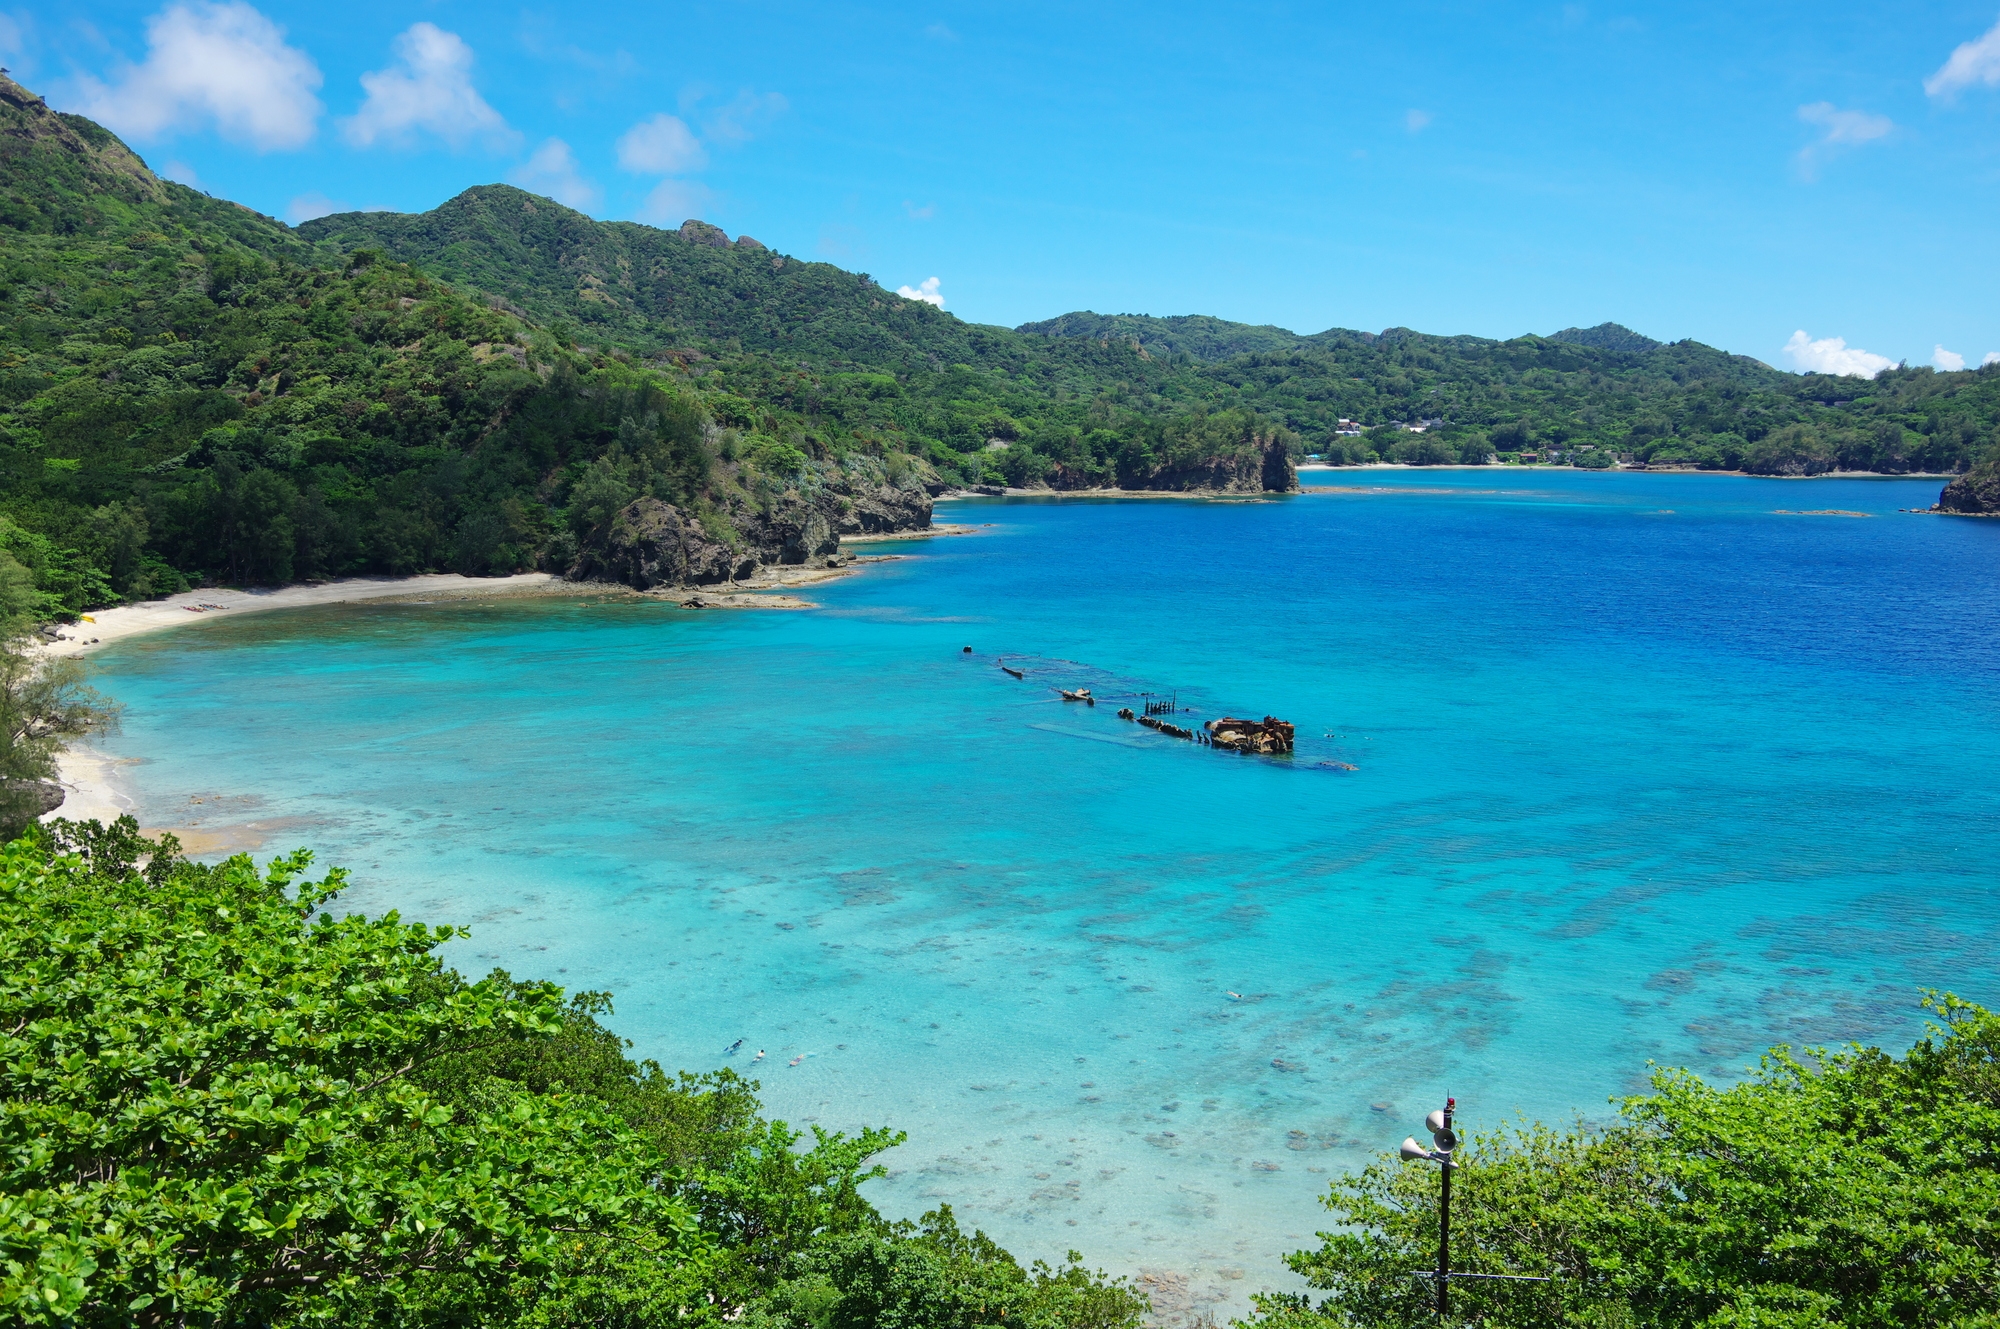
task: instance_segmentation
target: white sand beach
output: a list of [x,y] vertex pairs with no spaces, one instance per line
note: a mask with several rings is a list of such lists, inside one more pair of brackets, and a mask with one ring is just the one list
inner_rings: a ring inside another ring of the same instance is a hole
[[50,655],[84,655],[100,646],[142,634],[187,626],[216,614],[232,614],[375,599],[480,596],[551,592],[562,586],[561,579],[546,573],[526,573],[499,578],[477,578],[454,574],[435,574],[401,578],[357,578],[276,588],[195,590],[158,600],[100,610],[62,629],[65,638],[45,648]]

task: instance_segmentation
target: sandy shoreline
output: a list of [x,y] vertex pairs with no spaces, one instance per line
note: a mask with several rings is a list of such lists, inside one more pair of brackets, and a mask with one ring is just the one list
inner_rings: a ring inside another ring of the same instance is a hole
[[[640,595],[674,601],[695,609],[811,609],[816,603],[785,592],[856,574],[865,565],[892,560],[897,555],[847,556],[835,567],[774,567],[751,579],[708,588],[659,590],[643,593],[615,584],[568,581],[544,572],[481,579],[457,574],[429,574],[403,578],[358,578],[277,588],[196,590],[157,600],[100,610],[61,629],[64,638],[39,648],[51,656],[83,656],[128,638],[185,627],[223,615],[366,601],[426,601],[585,594]],[[57,778],[67,793],[63,805],[43,819],[110,821],[135,812],[136,802],[121,768],[138,763],[80,745],[62,755]],[[286,826],[249,821],[205,827],[206,812],[174,826],[147,829],[148,835],[171,829],[191,854],[253,850]],[[939,522],[926,530],[843,537],[856,544],[975,534],[984,527]]]
[[62,629],[65,639],[43,648],[48,654],[63,656],[85,655],[98,647],[137,636],[184,626],[218,615],[380,599],[485,597],[499,595],[560,593],[568,583],[546,573],[528,573],[498,578],[476,578],[453,574],[435,574],[403,578],[357,578],[325,583],[254,589],[208,589],[186,592],[162,599],[100,610]]

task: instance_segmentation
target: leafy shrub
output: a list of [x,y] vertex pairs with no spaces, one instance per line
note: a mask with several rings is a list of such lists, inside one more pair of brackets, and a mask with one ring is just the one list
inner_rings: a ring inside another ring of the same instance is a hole
[[[1547,1276],[1542,1284],[1468,1280],[1452,1287],[1453,1315],[1490,1326],[1849,1326],[1872,1329],[1991,1325],[2000,1294],[2000,1023],[2000,1017],[1945,994],[1928,1001],[1942,1021],[1900,1061],[1869,1047],[1796,1056],[1774,1048],[1753,1080],[1720,1090],[1683,1071],[1659,1071],[1652,1094],[1626,1099],[1616,1126],[1558,1131],[1536,1126],[1476,1136],[1461,1150],[1453,1189],[1453,1268],[1475,1273]],[[1261,1297],[1254,1329],[1316,1329],[1435,1325],[1434,1286],[1411,1273],[1436,1266],[1439,1170],[1385,1160],[1336,1182],[1324,1201],[1341,1225],[1318,1249],[1291,1255],[1290,1265],[1330,1296],[1316,1302],[1306,1294]]]
[[1441,439],[1428,434],[1407,435],[1393,447],[1391,454],[1393,460],[1416,466],[1445,465],[1459,460],[1457,450],[1448,445]]

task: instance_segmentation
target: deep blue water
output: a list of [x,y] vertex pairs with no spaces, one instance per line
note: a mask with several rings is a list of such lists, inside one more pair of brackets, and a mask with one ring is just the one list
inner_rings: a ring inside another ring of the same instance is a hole
[[[1643,1089],[1649,1060],[1734,1077],[1770,1042],[1911,1041],[1926,985],[1998,1001],[2000,523],[1899,513],[1932,501],[1938,482],[1453,471],[1311,474],[1307,482],[1367,488],[1263,502],[990,500],[943,505],[940,519],[991,524],[978,535],[893,546],[904,558],[819,590],[816,613],[702,613],[589,595],[531,604],[354,605],[206,622],[108,651],[101,685],[130,707],[114,750],[133,757],[144,822],[172,826],[192,808],[297,819],[289,836],[356,870],[350,905],[472,927],[455,960],[617,993],[616,1027],[669,1067],[754,1066],[773,1110],[797,1123],[891,1123],[911,1132],[873,1193],[886,1211],[913,1214],[944,1200],[1019,1252],[1183,1272],[1209,1297],[1285,1282],[1277,1260],[1322,1225],[1324,1176],[1395,1144],[1450,1092],[1475,1130],[1516,1116],[1604,1115],[1608,1096]],[[1289,763],[1203,751],[1057,699],[1051,685],[1088,684],[1106,699],[1174,690],[1198,715],[1275,713],[1298,723],[1301,750]],[[1870,516],[1779,515],[1776,509],[1846,509]]]

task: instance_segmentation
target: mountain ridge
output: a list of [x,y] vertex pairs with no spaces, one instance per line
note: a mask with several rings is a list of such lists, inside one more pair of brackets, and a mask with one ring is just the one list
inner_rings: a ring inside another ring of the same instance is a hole
[[1272,493],[1296,486],[1295,459],[1475,463],[1523,452],[1585,466],[1656,463],[1798,475],[1841,469],[1960,471],[2000,449],[2000,370],[1892,369],[1872,381],[1795,375],[1691,341],[1660,343],[1614,323],[1509,339],[1334,328],[1308,335],[1205,316],[1064,314],[1013,329],[972,323],[834,265],[799,259],[693,218],[675,231],[595,219],[509,185],[475,186],[425,214],[338,214],[298,228],[155,176],[115,134],[0,81],[0,550],[26,567],[51,605],[73,610],[215,577],[244,581],[440,569],[493,573],[532,567],[650,582],[736,575],[758,561],[828,558],[841,533],[928,521],[930,495],[955,486]]

